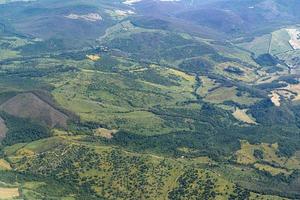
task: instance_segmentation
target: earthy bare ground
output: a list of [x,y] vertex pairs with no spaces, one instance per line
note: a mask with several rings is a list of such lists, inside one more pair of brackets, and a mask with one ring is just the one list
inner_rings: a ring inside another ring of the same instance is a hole
[[5,137],[8,130],[4,121],[0,116],[0,140],[1,140]]
[[273,91],[271,95],[269,95],[271,99],[271,101],[272,101],[274,105],[279,107],[281,105],[280,100],[280,96],[277,92]]
[[5,160],[4,159],[0,159],[0,170],[11,170],[12,169],[10,164]]
[[23,94],[19,94],[12,98],[7,101],[0,106],[0,110],[2,110],[10,114],[18,117],[29,118],[41,121],[47,124],[48,126],[53,127],[57,126],[62,127],[66,127],[67,125],[68,116],[61,112],[56,109],[32,93],[21,93]]
[[233,114],[234,117],[239,120],[246,123],[251,124],[256,124],[256,122],[248,115],[247,115],[246,111],[248,110],[242,110],[238,108],[237,108]]
[[86,55],[87,58],[93,61],[98,61],[100,58],[100,56],[98,55]]
[[300,49],[300,42],[299,38],[300,32],[296,29],[287,29],[288,32],[291,38],[289,41],[290,45],[294,48],[293,49],[297,50],[295,49]]
[[9,199],[19,197],[19,192],[18,188],[0,188],[0,199]]
[[109,139],[111,139],[113,136],[117,131],[118,130],[110,130],[103,128],[99,128],[94,131],[95,133],[95,135],[103,137]]

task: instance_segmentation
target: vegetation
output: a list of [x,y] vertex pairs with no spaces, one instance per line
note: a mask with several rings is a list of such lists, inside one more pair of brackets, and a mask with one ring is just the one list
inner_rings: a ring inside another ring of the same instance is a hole
[[6,136],[2,142],[3,145],[11,145],[19,143],[23,143],[32,141],[44,138],[49,137],[51,136],[50,132],[45,126],[41,125],[36,122],[33,122],[27,119],[18,118],[2,112],[0,115],[4,119],[6,124],[7,124],[8,130],[6,134]]
[[292,0],[288,3],[272,0],[258,4],[254,1],[209,1],[205,2],[188,0],[175,2],[141,1],[138,6],[115,0],[56,2],[49,1],[35,2],[13,2],[0,0],[0,117],[4,132],[0,147],[0,196],[5,193],[14,198],[33,199],[215,199],[300,199],[299,185],[300,173],[300,115],[299,52],[291,44],[289,31],[283,28],[299,22],[299,2]]

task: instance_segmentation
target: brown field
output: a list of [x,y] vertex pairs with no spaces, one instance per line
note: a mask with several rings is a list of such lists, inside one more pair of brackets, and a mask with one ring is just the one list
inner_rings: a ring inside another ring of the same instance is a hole
[[246,114],[247,110],[242,110],[238,108],[235,108],[237,109],[233,112],[233,116],[237,119],[243,122],[250,124],[256,124],[256,123],[248,114],[247,116],[247,112]]
[[20,193],[19,195],[19,191],[18,188],[0,188],[0,199],[9,199],[19,197]]
[[94,129],[94,134],[97,136],[99,136],[109,139],[113,138],[113,135],[118,131],[116,130],[110,130],[103,128],[99,128],[95,130]]
[[5,136],[8,130],[3,119],[0,117],[0,140],[2,140]]
[[0,106],[0,110],[2,110],[10,114],[18,117],[29,118],[41,121],[47,124],[48,126],[53,127],[57,126],[62,127],[66,127],[67,125],[68,116],[67,116],[50,105],[32,93],[21,93],[23,94],[19,94],[12,98],[7,101]]
[[11,167],[9,163],[3,159],[0,159],[0,170],[11,170]]

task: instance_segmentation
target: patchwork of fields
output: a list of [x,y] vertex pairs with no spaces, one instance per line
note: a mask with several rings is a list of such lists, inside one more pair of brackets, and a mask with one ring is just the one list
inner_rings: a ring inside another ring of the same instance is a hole
[[[288,18],[275,12],[286,5],[274,0],[255,5],[252,1],[238,1],[235,5],[212,0],[206,4],[199,1],[107,1],[60,1],[14,2],[0,1],[0,199],[96,199],[187,199],[254,199],[300,199],[300,124],[299,27]],[[260,23],[251,23],[260,16]],[[202,22],[203,12],[208,20]],[[200,10],[195,10],[193,6],[200,6]],[[151,13],[144,10],[153,9]],[[230,21],[232,26],[225,25]]]

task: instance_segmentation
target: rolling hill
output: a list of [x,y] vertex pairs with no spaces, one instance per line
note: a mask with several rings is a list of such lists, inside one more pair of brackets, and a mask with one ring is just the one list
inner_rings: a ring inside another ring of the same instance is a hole
[[52,107],[52,106],[42,100],[38,97],[32,93],[23,93],[15,96],[11,98],[2,104],[0,106],[0,110],[14,116],[24,118],[28,118],[44,123],[48,126],[52,128],[55,127],[59,127],[66,128],[67,124],[68,116]]
[[299,27],[298,1],[268,0],[184,0],[98,1],[66,0],[0,1],[0,199],[4,193],[8,198],[39,199],[192,199],[285,199],[300,199],[300,124]]

